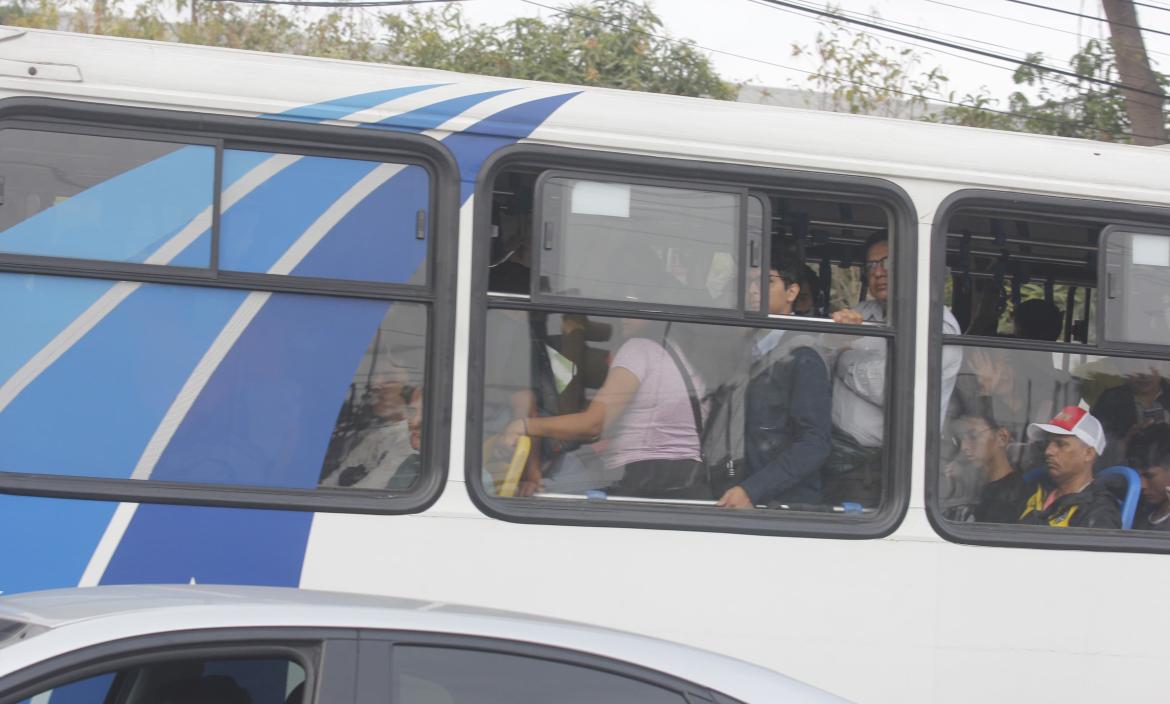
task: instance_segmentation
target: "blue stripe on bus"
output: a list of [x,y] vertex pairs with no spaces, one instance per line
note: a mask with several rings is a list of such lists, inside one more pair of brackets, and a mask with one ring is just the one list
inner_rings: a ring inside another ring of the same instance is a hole
[[528,136],[554,112],[566,102],[580,93],[579,91],[529,101],[500,111],[480,121],[463,132],[452,134],[443,140],[443,144],[450,149],[459,164],[461,181],[461,203],[466,202],[474,191],[476,181],[483,163],[489,155]]
[[293,271],[295,275],[402,283],[412,280],[415,271],[425,260],[428,240],[416,238],[416,218],[419,211],[427,212],[429,201],[429,174],[420,166],[409,166],[376,189],[339,222]]
[[400,131],[419,132],[429,129],[436,128],[474,106],[488,99],[518,89],[504,89],[464,95],[418,108],[374,123],[359,125],[361,127],[385,128],[389,127]]
[[[214,164],[214,148],[206,146],[186,146],[103,181],[27,219],[0,233],[0,250],[15,253],[141,263],[200,213],[211,205]],[[210,247],[201,253],[198,266],[207,267],[210,262]],[[150,217],[143,217],[142,203],[150,204]]]
[[443,86],[448,84],[439,83],[413,86],[408,86],[353,95],[296,108],[280,113],[266,114],[261,117],[315,123],[327,120],[339,120],[361,111],[369,109],[398,98],[432,88]]
[[39,376],[0,415],[0,467],[10,471],[120,478],[128,478],[149,440],[194,367],[247,294],[236,290],[144,284]]
[[253,585],[294,586],[298,585],[313,514],[249,509],[140,504],[101,580],[101,584],[158,583],[247,584]]
[[[361,179],[379,165],[373,162],[327,157],[305,157],[275,175],[250,193],[246,198],[224,214],[221,219],[220,252],[220,269],[265,273],[282,257],[310,225]],[[237,158],[237,153],[233,150],[224,153],[225,164]]]
[[[152,479],[164,481],[208,481],[207,468],[231,466],[230,476],[209,478],[234,484],[311,488],[316,486],[336,418],[356,369],[390,304],[380,301],[274,294],[210,379],[156,466]],[[313,514],[216,508],[143,505],[138,508],[101,582],[184,582],[297,585]],[[231,398],[238,407],[224,403]]]
[[257,486],[316,487],[329,439],[356,370],[390,304],[385,301],[273,293],[212,374],[157,463],[152,478],[163,481],[209,482]]
[[6,594],[77,585],[116,508],[116,503],[7,495],[0,494],[0,535],[4,536],[3,557],[0,561],[0,592]]
[[0,382],[7,380],[84,311],[113,286],[113,282],[26,274],[0,273],[0,328],[3,332],[3,342],[0,346]]

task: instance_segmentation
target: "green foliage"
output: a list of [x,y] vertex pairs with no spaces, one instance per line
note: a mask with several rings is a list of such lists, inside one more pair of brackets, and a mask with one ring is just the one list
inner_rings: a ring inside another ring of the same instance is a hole
[[665,37],[663,22],[646,3],[632,0],[594,0],[590,3],[573,5],[547,20],[527,17],[514,19],[499,26],[470,25],[458,6],[383,16],[391,62],[505,77],[728,99],[735,95],[731,87],[720,79],[705,56],[691,46]]
[[[1013,92],[1001,108],[998,101],[984,94],[965,96],[961,106],[948,108],[939,118],[941,122],[1109,141],[1129,141],[1130,124],[1125,108],[1125,99],[1120,89],[1100,84],[1098,80],[1119,81],[1113,50],[1107,43],[1092,38],[1068,62],[1069,68],[1078,75],[1076,79],[1031,66],[1020,66],[1012,77],[1016,84],[1028,86],[1036,91],[1036,97],[1031,99],[1021,91]],[[1047,63],[1043,54],[1035,53],[1026,57],[1030,63]],[[1164,90],[1170,89],[1170,81],[1163,74],[1155,74]],[[986,108],[1012,113],[1007,115],[988,112]]]
[[794,43],[791,48],[792,57],[811,55],[819,60],[819,70],[807,78],[816,86],[806,97],[811,106],[843,112],[910,118],[921,116],[927,112],[930,97],[939,94],[948,79],[939,67],[921,69],[922,57],[912,50],[883,44],[872,34],[858,31],[839,21],[823,22],[811,46]]
[[662,22],[645,0],[595,0],[570,6],[548,19],[519,18],[497,26],[471,23],[457,4],[396,14],[338,10],[312,21],[304,11],[274,6],[225,2],[198,2],[192,19],[190,0],[144,0],[127,15],[121,0],[11,0],[9,5],[0,5],[0,23],[15,25],[264,51],[392,63],[506,77],[726,99],[734,97],[734,88],[720,79],[706,56],[690,45],[668,38]]

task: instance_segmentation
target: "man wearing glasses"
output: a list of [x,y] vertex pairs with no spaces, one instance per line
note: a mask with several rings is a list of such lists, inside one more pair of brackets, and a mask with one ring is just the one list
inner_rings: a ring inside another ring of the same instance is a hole
[[[832,504],[854,503],[875,508],[881,501],[883,473],[882,468],[887,357],[885,339],[860,336],[838,355],[835,363],[832,406],[833,448],[826,464],[824,493],[826,502]],[[867,297],[854,308],[835,311],[831,316],[838,324],[886,323],[892,266],[887,232],[878,230],[865,242],[865,281]],[[942,368],[942,408],[944,417],[962,359],[961,351],[955,346],[946,346],[943,353]],[[952,313],[943,307],[943,334],[960,334],[959,326]]]

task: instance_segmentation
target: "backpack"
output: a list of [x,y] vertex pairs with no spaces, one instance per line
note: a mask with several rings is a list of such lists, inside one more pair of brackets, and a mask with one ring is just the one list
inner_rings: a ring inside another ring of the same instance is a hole
[[666,341],[664,346],[677,367],[687,389],[700,448],[700,459],[705,468],[714,499],[718,499],[729,489],[740,483],[746,475],[745,444],[745,379],[732,379],[708,391],[707,398],[709,409],[705,423],[702,416],[702,408],[691,377],[673,345]]

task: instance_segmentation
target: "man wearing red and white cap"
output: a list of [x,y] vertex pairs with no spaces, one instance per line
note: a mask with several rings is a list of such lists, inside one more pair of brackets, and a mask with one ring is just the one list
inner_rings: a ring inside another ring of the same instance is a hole
[[1045,442],[1045,456],[1047,475],[1028,499],[1019,520],[1020,523],[1058,527],[1121,528],[1120,509],[1116,498],[1103,482],[1094,481],[1093,472],[1094,463],[1105,448],[1105,435],[1101,423],[1085,409],[1077,406],[1068,406],[1047,423],[1031,423],[1028,428],[1028,438]]

